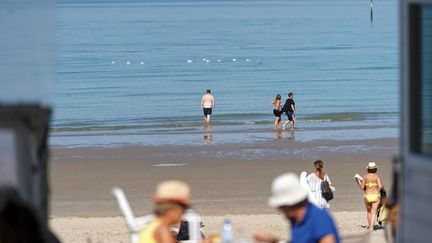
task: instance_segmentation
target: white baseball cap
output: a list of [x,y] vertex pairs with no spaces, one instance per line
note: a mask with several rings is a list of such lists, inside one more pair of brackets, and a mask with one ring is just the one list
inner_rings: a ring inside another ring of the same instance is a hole
[[272,183],[272,194],[268,201],[270,207],[277,208],[283,206],[290,206],[295,205],[303,201],[308,198],[308,193],[307,189],[300,185],[299,177],[294,173],[287,173],[279,176],[274,179]]

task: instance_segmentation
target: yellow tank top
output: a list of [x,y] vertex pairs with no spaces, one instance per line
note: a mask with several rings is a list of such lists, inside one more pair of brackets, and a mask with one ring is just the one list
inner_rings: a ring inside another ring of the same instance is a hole
[[144,229],[139,232],[139,243],[157,243],[156,238],[155,240],[154,233],[157,228],[158,228],[161,223],[159,219],[155,219],[147,225]]

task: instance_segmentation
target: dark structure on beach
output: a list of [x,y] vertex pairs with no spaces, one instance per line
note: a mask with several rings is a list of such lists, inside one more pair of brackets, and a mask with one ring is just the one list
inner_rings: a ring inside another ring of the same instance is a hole
[[432,192],[429,187],[432,183],[432,56],[432,0],[401,0],[400,11],[400,22],[401,38],[400,42],[401,64],[400,76],[401,80],[401,154],[399,189],[400,214],[397,238],[397,242],[431,242],[432,219],[430,211],[430,206],[432,199]]

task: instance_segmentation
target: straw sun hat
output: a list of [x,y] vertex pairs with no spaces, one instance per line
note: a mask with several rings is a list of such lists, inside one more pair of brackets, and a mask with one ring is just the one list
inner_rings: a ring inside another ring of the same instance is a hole
[[270,207],[277,208],[283,206],[292,206],[297,204],[303,201],[308,198],[308,193],[307,189],[300,185],[299,177],[295,173],[287,173],[277,177],[273,180],[272,187],[272,194],[268,201]]
[[375,162],[369,162],[367,168],[368,169],[372,170],[370,169],[376,169],[377,167],[377,166]]
[[164,181],[157,185],[156,192],[153,197],[154,202],[168,201],[172,201],[180,203],[188,206],[191,204],[190,199],[190,188],[188,184],[182,181],[174,180],[170,180],[168,181]]

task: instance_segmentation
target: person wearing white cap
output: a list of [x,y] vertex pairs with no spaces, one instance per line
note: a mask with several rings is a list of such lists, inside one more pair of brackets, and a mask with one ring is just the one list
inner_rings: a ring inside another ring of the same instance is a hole
[[[339,235],[335,223],[326,209],[322,209],[314,205],[308,201],[308,190],[301,185],[298,176],[293,173],[287,173],[274,178],[272,185],[272,194],[268,201],[270,207],[277,208],[291,223],[292,243],[313,243],[317,242],[322,243],[339,243],[340,241]],[[258,233],[254,235],[255,241],[274,243],[280,242],[279,238],[267,233]]]
[[368,227],[369,231],[373,231],[378,207],[380,203],[380,191],[384,189],[379,174],[377,174],[377,166],[375,162],[369,162],[367,166],[367,173],[363,176],[363,180],[356,179],[356,181],[361,190],[364,191],[364,200],[365,206],[367,210],[367,215]]
[[181,181],[171,180],[169,181],[165,181],[159,184],[153,197],[155,207],[154,211],[156,218],[145,227],[139,234],[139,243],[175,243],[176,239],[170,231],[170,227],[180,222],[182,216],[187,208],[190,207],[190,189],[188,185]]

